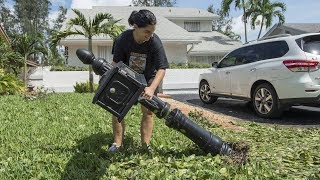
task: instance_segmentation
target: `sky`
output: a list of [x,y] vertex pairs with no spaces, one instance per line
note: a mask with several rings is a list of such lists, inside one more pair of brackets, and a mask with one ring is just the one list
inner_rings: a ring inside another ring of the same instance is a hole
[[[276,0],[286,4],[287,9],[284,14],[286,19],[286,23],[320,23],[320,0]],[[131,4],[131,0],[50,0],[52,4],[50,15],[51,20],[57,16],[57,8],[61,5],[69,9],[72,8],[90,8],[93,6],[97,6],[101,5],[106,6],[126,6]],[[210,4],[214,4],[214,8],[220,8],[221,0],[176,0],[177,4],[174,6],[181,7],[189,7],[203,9],[207,9]],[[242,11],[234,9],[234,4],[232,4],[230,15],[233,19],[233,31],[237,34],[241,35],[241,40],[244,41],[244,26],[241,20]],[[253,40],[257,37],[259,29],[253,30],[249,26],[248,31],[248,41]],[[277,23],[278,19],[274,18],[273,24]],[[263,28],[262,35],[267,31]],[[12,0],[7,0],[10,6]],[[275,0],[270,0],[273,2]]]

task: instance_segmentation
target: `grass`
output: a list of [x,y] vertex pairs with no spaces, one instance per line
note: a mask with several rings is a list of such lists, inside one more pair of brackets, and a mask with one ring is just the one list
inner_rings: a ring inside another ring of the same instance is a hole
[[127,125],[125,143],[125,148],[121,153],[113,154],[108,154],[106,150],[112,142],[111,115],[101,108],[91,103],[93,94],[52,94],[43,99],[27,101],[22,96],[0,96],[0,179],[320,179],[320,129],[300,129],[284,128],[277,126],[266,126],[253,123],[245,123],[239,124],[249,130],[245,132],[235,132],[195,119],[199,125],[219,136],[224,140],[232,142],[245,140],[250,145],[249,160],[245,165],[236,165],[228,162],[228,157],[207,155],[188,139],[181,134],[165,126],[164,121],[156,118],[152,142],[155,151],[152,155],[140,151],[140,141],[139,124],[141,116],[138,106],[133,107],[127,115],[126,120]]

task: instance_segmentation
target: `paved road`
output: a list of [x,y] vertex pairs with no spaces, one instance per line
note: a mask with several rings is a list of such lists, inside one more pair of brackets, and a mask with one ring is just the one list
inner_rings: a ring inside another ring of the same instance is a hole
[[237,119],[247,121],[252,121],[260,123],[275,124],[290,126],[293,126],[309,128],[315,127],[320,128],[320,108],[314,107],[299,106],[293,107],[285,111],[284,112],[281,118],[277,119],[266,119],[260,118],[256,116],[248,103],[243,101],[223,98],[219,99],[215,103],[208,105],[202,103],[197,94],[178,94],[170,96],[176,100],[197,106],[219,113],[231,116]]

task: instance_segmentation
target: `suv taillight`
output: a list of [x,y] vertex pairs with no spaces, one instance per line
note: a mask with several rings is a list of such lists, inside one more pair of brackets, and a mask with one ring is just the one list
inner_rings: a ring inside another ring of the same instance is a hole
[[288,69],[294,72],[308,72],[317,71],[319,68],[319,63],[318,61],[304,60],[284,60],[283,63]]

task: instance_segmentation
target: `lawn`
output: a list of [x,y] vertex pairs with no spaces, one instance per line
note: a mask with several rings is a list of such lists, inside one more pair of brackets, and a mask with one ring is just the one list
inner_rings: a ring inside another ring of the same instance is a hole
[[0,179],[320,179],[320,129],[309,129],[285,128],[278,126],[267,126],[254,123],[244,123],[238,124],[248,130],[244,132],[235,132],[195,118],[198,124],[229,142],[245,141],[250,145],[249,160],[245,165],[232,164],[227,156],[212,156],[203,152],[191,141],[178,132],[166,127],[163,120],[156,118],[152,142],[154,153],[150,154],[141,151],[140,142],[139,124],[141,116],[138,105],[132,108],[126,117],[126,129],[125,148],[121,153],[110,154],[106,151],[112,141],[111,115],[98,106],[91,103],[93,94],[81,94],[69,93],[65,94],[51,94],[42,99],[26,100],[21,96],[0,96]]

